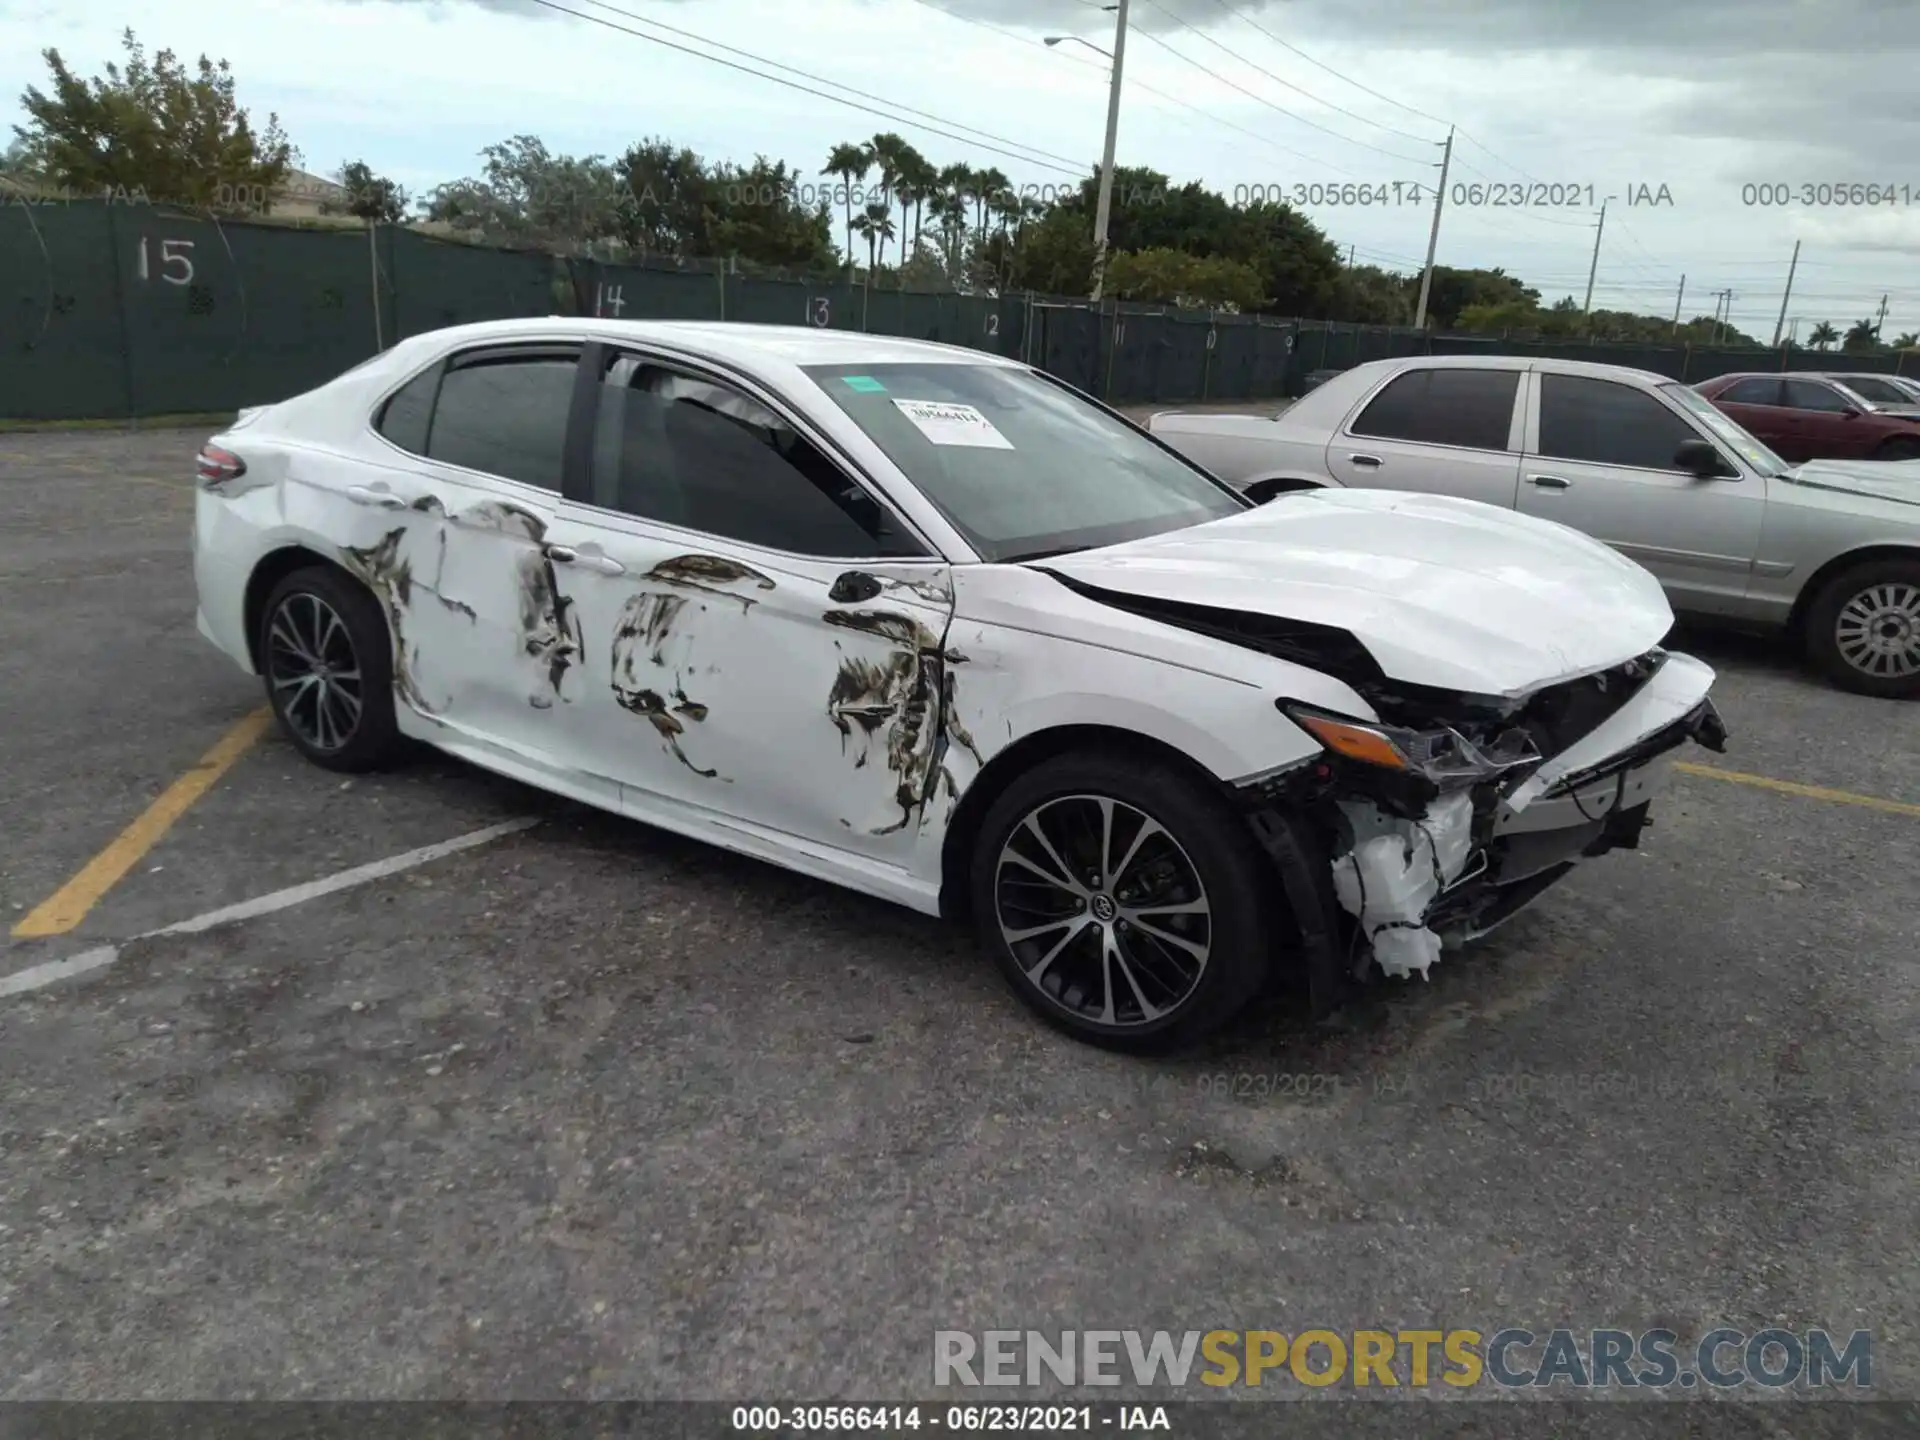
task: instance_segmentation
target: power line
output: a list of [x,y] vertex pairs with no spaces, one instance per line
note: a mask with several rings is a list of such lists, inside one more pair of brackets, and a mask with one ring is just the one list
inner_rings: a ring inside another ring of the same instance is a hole
[[1149,31],[1140,28],[1135,32],[1145,39],[1223,84],[1273,111],[1344,142],[1409,164],[1428,165],[1432,163],[1401,155],[1339,133],[1296,114],[1270,101],[1178,50]]
[[[1450,125],[1450,121],[1423,112],[1379,92],[1347,76],[1276,35],[1242,12],[1235,9],[1224,0],[1213,0],[1222,8],[1272,41],[1340,80],[1374,97],[1409,113],[1437,124]],[[1081,0],[1098,8],[1098,0]]]
[[[1079,178],[1085,172],[1052,163],[1057,160],[1073,166],[1075,162],[957,122],[934,116],[748,52],[621,10],[600,0],[585,0],[645,25],[650,25],[747,58],[861,96],[859,101],[835,95],[649,34],[595,15],[572,9],[551,0],[530,0],[544,8],[580,19],[761,79],[912,128],[921,129],[1019,161]],[[921,120],[902,119],[902,114],[925,117]],[[942,126],[972,133],[956,134]],[[989,144],[974,138],[986,135]]]
[[[1272,141],[1267,137],[1173,95],[1166,94],[1129,74],[1125,80],[1126,86],[1157,98],[1238,133],[1278,153],[1316,165],[1326,165],[1324,161]],[[947,9],[931,0],[915,1],[961,23],[977,25],[1026,46],[1033,43],[1031,37],[1023,37],[1003,28]],[[1107,74],[1108,68],[1053,47],[1048,53]],[[1337,175],[1354,178],[1351,173],[1329,167]],[[1096,0],[1079,0],[1093,8],[1101,8]]]
[[[1378,129],[1421,143],[1432,144],[1441,143],[1428,136],[1413,133],[1389,126],[1318,96],[1253,62],[1210,36],[1183,18],[1169,11],[1155,0],[1143,0],[1148,5],[1173,19],[1184,28],[1192,31],[1210,44],[1248,65],[1276,83],[1297,93],[1318,104]],[[1224,5],[1224,0],[1214,0],[1231,14],[1236,13]]]

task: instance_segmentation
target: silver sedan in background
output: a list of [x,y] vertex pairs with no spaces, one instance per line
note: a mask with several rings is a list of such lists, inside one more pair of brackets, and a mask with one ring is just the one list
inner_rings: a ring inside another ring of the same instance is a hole
[[1887,698],[1920,698],[1920,461],[1787,463],[1696,391],[1663,375],[1625,367],[1505,355],[1404,358],[1371,362],[1344,371],[1274,416],[1160,413],[1148,421],[1150,433],[1258,500],[1325,486],[1400,489],[1458,496],[1557,521],[1606,541],[1656,575],[1676,612],[1784,633],[1843,688]]

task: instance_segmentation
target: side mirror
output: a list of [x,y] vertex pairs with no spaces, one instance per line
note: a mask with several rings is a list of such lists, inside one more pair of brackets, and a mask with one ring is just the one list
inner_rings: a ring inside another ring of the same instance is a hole
[[1726,468],[1716,447],[1704,439],[1692,438],[1681,442],[1674,455],[1674,463],[1677,468],[1699,479],[1726,478]]
[[1847,420],[1853,420],[1859,418],[1861,412],[1849,406],[1841,411],[1841,418]]

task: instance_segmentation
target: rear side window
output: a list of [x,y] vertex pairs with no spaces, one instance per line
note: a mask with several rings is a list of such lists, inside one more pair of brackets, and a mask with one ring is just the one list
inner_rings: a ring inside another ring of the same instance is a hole
[[430,458],[558,493],[561,487],[565,443],[579,352],[544,349],[532,352],[496,354],[452,366],[441,382],[424,453]]
[[1777,406],[1780,402],[1780,382],[1775,379],[1755,377],[1741,380],[1720,391],[1715,398],[1723,402],[1769,406]]
[[1801,380],[1789,380],[1784,383],[1786,408],[1837,413],[1854,407],[1834,389],[1820,383]]
[[1368,405],[1352,426],[1353,434],[1501,452],[1507,449],[1520,371],[1437,368],[1412,370],[1393,379]]
[[393,394],[382,408],[376,423],[379,433],[400,448],[417,455],[426,454],[428,430],[434,396],[442,368],[436,364]]
[[1676,470],[1675,454],[1683,441],[1700,438],[1690,425],[1653,397],[1628,385],[1590,378],[1542,374],[1539,453],[1545,457],[1654,470]]

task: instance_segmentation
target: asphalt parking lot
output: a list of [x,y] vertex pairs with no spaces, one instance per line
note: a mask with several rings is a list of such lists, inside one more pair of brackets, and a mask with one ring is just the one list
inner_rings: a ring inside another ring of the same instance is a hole
[[[0,911],[17,927],[58,895],[80,918],[61,932],[0,941],[0,1398],[889,1398],[929,1390],[934,1329],[1478,1327],[1871,1329],[1876,1391],[1912,1399],[1920,1389],[1920,1066],[1920,709],[1835,693],[1766,643],[1705,635],[1684,642],[1719,668],[1730,753],[1676,779],[1641,850],[1597,861],[1490,942],[1317,1025],[1267,1010],[1197,1057],[1133,1061],[1072,1044],[1029,1019],[962,935],[920,917],[430,758],[384,777],[348,781],[304,764],[274,732],[242,730],[261,694],[194,633],[189,538],[194,432],[0,434]],[[517,821],[539,822],[249,919],[142,939],[176,923]],[[95,858],[209,754],[205,790],[166,827]],[[109,957],[91,972],[6,994],[7,980],[77,955]]]

